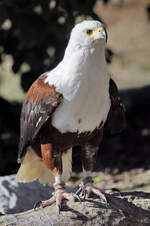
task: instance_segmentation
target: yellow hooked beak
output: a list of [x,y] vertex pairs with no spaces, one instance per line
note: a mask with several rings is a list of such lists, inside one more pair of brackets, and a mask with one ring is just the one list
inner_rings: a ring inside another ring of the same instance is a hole
[[96,33],[100,33],[103,29],[103,27],[99,27],[95,29],[88,29],[86,32],[88,36],[92,39],[93,39],[93,38]]

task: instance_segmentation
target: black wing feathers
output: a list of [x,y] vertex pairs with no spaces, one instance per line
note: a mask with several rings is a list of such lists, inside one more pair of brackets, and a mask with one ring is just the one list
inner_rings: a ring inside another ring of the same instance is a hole
[[106,130],[112,135],[113,135],[120,133],[124,128],[125,130],[126,125],[125,112],[125,108],[123,104],[122,104],[119,96],[118,89],[115,83],[112,79],[110,79],[109,92],[111,101],[111,105],[110,109],[105,126]]

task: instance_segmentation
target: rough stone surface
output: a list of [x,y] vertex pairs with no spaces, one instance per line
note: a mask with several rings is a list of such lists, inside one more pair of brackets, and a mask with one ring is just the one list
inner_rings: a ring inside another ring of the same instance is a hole
[[128,192],[119,194],[107,195],[109,205],[102,204],[100,200],[96,198],[90,198],[85,201],[81,202],[68,203],[62,207],[61,213],[59,215],[55,205],[41,209],[34,210],[30,210],[23,213],[6,215],[0,217],[0,225],[19,226],[26,226],[24,225],[33,226],[47,226],[51,225],[60,226],[72,225],[70,226],[82,225],[91,226],[89,225],[108,226],[150,226],[150,194],[142,192]]
[[53,189],[47,186],[45,186],[41,185],[38,181],[36,181],[32,183],[25,183],[27,184],[21,183],[17,183],[16,180],[16,175],[12,175],[8,176],[0,177],[0,212],[3,213],[15,213],[25,211],[33,208],[34,203],[40,200],[48,199],[52,193]]
[[[150,226],[150,193],[138,192],[129,192],[115,193],[111,195],[107,194],[106,195],[109,205],[107,206],[103,203],[98,198],[94,197],[86,199],[86,201],[78,202],[69,202],[62,206],[62,210],[59,216],[55,203],[52,206],[41,209],[34,210],[32,209],[35,202],[39,200],[43,200],[49,198],[53,190],[47,186],[40,185],[37,181],[33,183],[27,184],[17,184],[15,180],[15,174],[10,176],[2,177],[0,179],[0,209],[1,213],[5,211],[5,213],[9,213],[11,214],[6,214],[0,217],[0,225],[19,226],[26,226],[24,225],[33,226],[47,226],[52,225],[59,226],[72,225],[77,226],[81,225],[116,226]],[[68,190],[73,190],[73,188],[69,188]]]

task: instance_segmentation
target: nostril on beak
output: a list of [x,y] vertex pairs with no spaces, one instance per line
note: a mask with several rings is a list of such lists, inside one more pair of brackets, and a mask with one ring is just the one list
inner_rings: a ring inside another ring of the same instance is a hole
[[98,32],[101,32],[102,31],[102,27],[99,27]]

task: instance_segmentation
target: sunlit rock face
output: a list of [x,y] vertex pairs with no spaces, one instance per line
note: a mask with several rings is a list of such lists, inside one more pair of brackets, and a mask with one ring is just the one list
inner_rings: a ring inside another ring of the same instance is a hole
[[0,213],[15,213],[20,212],[31,209],[37,201],[47,199],[49,198],[51,193],[52,193],[52,188],[51,188],[47,186],[43,186],[37,181],[30,183],[23,184],[23,183],[20,184],[16,182],[16,175],[12,175],[8,176],[0,177]]

